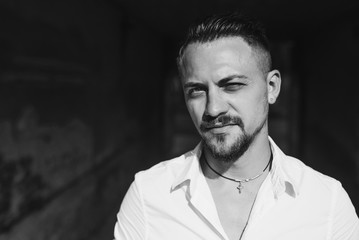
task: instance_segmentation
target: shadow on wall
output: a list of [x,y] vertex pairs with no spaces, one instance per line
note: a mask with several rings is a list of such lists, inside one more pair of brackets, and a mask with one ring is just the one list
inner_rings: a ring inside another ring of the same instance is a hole
[[[144,65],[151,70],[147,80],[157,82],[161,74],[161,62],[149,64],[151,53],[139,64],[131,54],[142,55],[136,47],[140,44],[145,48],[158,52],[153,44],[147,46],[140,41],[139,34],[147,35],[145,31],[129,24],[120,9],[114,8],[111,4],[97,1],[80,1],[65,1],[48,4],[19,4],[15,6],[5,1],[1,3],[0,26],[0,47],[2,54],[0,58],[0,201],[0,240],[23,240],[62,239],[70,240],[93,239],[111,239],[113,235],[113,228],[122,198],[133,178],[134,173],[150,165],[159,154],[157,138],[159,126],[156,121],[160,107],[159,99],[151,98],[151,94],[160,95],[145,88],[134,91],[137,86],[124,78],[134,79],[130,74],[137,71],[139,65]],[[145,103],[152,107],[144,113],[138,110]],[[145,97],[143,99],[136,97],[133,92]],[[150,141],[146,136],[152,136]],[[149,112],[155,113],[152,117]]]

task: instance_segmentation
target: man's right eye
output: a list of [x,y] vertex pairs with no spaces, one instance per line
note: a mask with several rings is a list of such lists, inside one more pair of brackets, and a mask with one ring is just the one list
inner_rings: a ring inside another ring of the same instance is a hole
[[201,95],[206,92],[204,90],[203,88],[195,87],[196,88],[192,88],[188,89],[186,95],[191,98],[193,98]]

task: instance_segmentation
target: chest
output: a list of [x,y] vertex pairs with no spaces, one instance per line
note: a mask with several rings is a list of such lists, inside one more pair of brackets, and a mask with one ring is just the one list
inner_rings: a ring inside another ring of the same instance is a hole
[[[244,229],[242,240],[267,239],[265,240],[296,240],[309,239],[324,240],[328,231],[328,208],[325,203],[316,204],[310,210],[304,207],[307,201],[303,201],[284,196],[277,201],[261,194],[257,195],[252,209],[253,203],[250,198],[245,201],[245,195],[239,195],[236,191],[236,184],[231,190],[243,199],[233,199],[230,193],[220,192],[213,194],[204,186],[198,190],[203,191],[189,200],[185,199],[180,191],[174,192],[168,200],[163,194],[155,201],[145,202],[147,219],[147,240],[167,239],[176,240],[184,239],[201,240],[230,240],[234,239],[239,240]],[[249,218],[249,222],[246,227],[246,224]],[[244,189],[248,190],[246,185]]]
[[251,213],[255,202],[256,196],[257,188],[253,188],[242,189],[240,193],[236,187],[236,183],[232,184],[229,184],[229,186],[223,186],[218,188],[214,185],[209,184],[212,194],[213,198],[220,222],[226,234],[230,240],[236,240],[241,239],[250,218]]

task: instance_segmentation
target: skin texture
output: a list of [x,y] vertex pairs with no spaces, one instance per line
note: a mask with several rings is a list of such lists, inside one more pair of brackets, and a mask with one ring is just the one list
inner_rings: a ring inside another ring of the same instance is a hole
[[192,119],[204,143],[201,165],[213,197],[222,226],[230,239],[239,239],[245,229],[258,189],[268,173],[267,171],[257,179],[247,183],[241,194],[236,191],[236,183],[218,176],[204,164],[203,157],[218,172],[228,177],[236,179],[250,178],[262,172],[268,162],[270,151],[268,136],[267,118],[269,105],[275,102],[280,90],[280,73],[275,70],[264,72],[257,49],[253,50],[241,37],[229,37],[218,39],[208,43],[192,43],[185,49],[182,68],[182,80],[186,104]]

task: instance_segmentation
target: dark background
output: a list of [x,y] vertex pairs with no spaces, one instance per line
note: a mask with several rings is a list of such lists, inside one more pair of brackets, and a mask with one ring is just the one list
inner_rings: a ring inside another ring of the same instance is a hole
[[127,0],[74,0],[50,1],[0,0],[0,240],[79,240],[112,239],[116,214],[135,172],[192,149],[199,140],[186,111],[175,65],[177,51],[189,23],[201,16],[236,9],[260,19],[267,28],[273,49],[274,65],[282,72],[282,91],[279,100],[270,110],[270,134],[286,153],[299,158],[312,167],[341,181],[358,210],[359,204],[359,59],[359,16],[356,1],[312,0],[291,1],[283,0],[191,0]]

